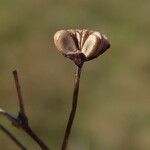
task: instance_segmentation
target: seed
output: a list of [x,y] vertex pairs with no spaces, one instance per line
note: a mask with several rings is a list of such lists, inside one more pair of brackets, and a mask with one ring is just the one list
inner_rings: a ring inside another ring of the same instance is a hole
[[84,30],[74,29],[76,30],[70,29],[68,30],[63,30],[57,31],[55,35],[54,36],[54,42],[57,48],[62,54],[71,59],[77,64],[79,63],[77,62],[82,62],[91,60],[97,57],[106,51],[110,46],[110,44],[107,38],[104,34],[100,34],[102,33],[96,31],[83,29]]

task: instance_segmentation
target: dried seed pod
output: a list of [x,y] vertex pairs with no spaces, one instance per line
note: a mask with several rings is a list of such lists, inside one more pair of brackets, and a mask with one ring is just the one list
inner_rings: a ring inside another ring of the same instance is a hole
[[83,64],[84,61],[88,61],[93,59],[97,57],[106,51],[110,46],[110,44],[106,36],[100,33],[100,32],[89,30],[84,29],[82,30],[77,30],[79,29],[74,30],[70,29],[71,30],[61,30],[57,32],[56,33],[54,36],[54,42],[58,50],[67,57],[68,57],[74,61],[77,65]]

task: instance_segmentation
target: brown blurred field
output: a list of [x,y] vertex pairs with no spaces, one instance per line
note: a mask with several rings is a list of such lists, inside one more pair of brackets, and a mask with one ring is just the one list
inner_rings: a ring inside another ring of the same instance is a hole
[[[52,150],[59,150],[70,110],[72,94],[74,69],[75,67],[71,61],[61,56],[54,46],[53,40],[53,36],[56,31],[60,29],[73,28],[87,28],[99,31],[106,34],[111,42],[111,49],[98,58],[85,64],[82,74],[78,109],[69,143],[69,150],[150,150],[150,1],[148,0],[91,0],[78,0],[74,1],[64,0],[32,0],[28,1],[22,0],[0,0],[0,107],[12,113],[17,113],[17,96],[12,74],[13,69],[17,69],[20,77],[27,113],[31,124],[36,133],[49,145]],[[0,122],[8,128],[27,146],[29,150],[37,150],[39,149],[33,141],[21,131],[14,129],[6,119],[0,117]],[[19,148],[0,131],[0,150],[16,150]]]

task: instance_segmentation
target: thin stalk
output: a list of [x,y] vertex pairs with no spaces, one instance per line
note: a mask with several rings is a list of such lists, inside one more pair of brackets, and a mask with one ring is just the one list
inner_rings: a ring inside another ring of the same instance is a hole
[[80,81],[80,77],[82,68],[82,64],[81,66],[77,66],[77,69],[75,73],[74,84],[74,89],[73,93],[72,106],[69,118],[65,132],[65,133],[62,145],[61,150],[66,150],[67,148],[69,138],[71,131],[71,130],[73,123],[76,112],[78,99],[79,89]]
[[0,128],[12,141],[19,147],[23,150],[27,150],[24,145],[20,143],[20,142],[13,134],[8,131],[8,129],[7,129],[2,125],[0,123]]
[[14,78],[17,92],[19,103],[19,110],[20,108],[19,112],[23,115],[26,116],[25,113],[24,104],[22,96],[20,84],[19,83],[18,74],[16,70],[14,70],[13,73]]

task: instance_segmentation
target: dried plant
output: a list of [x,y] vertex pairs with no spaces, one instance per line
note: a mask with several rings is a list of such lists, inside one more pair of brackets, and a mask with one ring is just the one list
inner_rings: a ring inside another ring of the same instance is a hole
[[[69,138],[77,107],[78,97],[79,92],[80,78],[82,67],[84,63],[85,62],[93,59],[104,53],[110,46],[110,44],[106,36],[105,35],[100,33],[100,32],[89,30],[84,29],[82,30],[75,30],[69,29],[71,30],[61,30],[57,32],[54,36],[54,42],[57,48],[64,56],[69,58],[74,62],[77,67],[75,74],[74,83],[73,97],[72,102],[72,106],[65,133],[62,144],[61,149],[62,150],[66,150],[67,148]],[[21,129],[25,132],[39,145],[42,150],[49,150],[49,148],[34,132],[31,128],[29,122],[28,118],[25,112],[24,103],[22,96],[20,84],[19,83],[17,71],[15,70],[13,73],[14,78],[17,91],[18,99],[19,110],[17,116],[11,114],[7,112],[0,108],[0,115],[5,117],[11,122],[13,126],[19,129]],[[27,149],[11,132],[2,125],[0,123],[0,130],[4,132],[15,144],[23,150]]]
[[70,29],[71,30],[61,30],[57,32],[56,33],[54,36],[54,42],[57,48],[64,56],[69,58],[72,60],[73,60],[77,67],[77,69],[75,73],[74,86],[73,97],[72,102],[72,106],[69,118],[65,132],[65,133],[62,145],[61,150],[65,150],[67,149],[68,141],[72,126],[76,111],[77,106],[78,96],[79,90],[80,78],[82,67],[85,61],[88,61],[98,57],[100,55],[104,53],[110,46],[110,44],[106,36],[105,35],[95,31],[83,29],[84,30],[77,30],[79,29],[74,30]]

